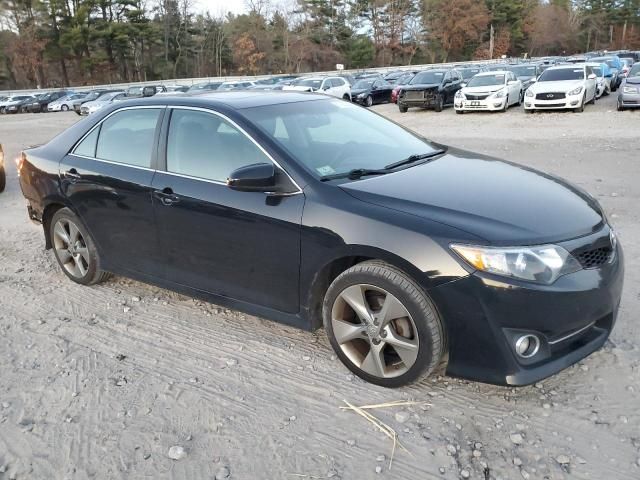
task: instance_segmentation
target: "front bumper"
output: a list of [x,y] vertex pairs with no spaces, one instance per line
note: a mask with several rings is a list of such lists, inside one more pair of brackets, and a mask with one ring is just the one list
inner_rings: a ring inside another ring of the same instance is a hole
[[622,107],[627,108],[640,108],[640,93],[627,93],[621,92],[619,95],[618,102]]
[[57,104],[53,105],[49,104],[51,105],[48,105],[47,109],[49,112],[60,111],[61,111],[61,104]]
[[505,104],[507,101],[507,97],[499,98],[488,98],[481,100],[473,100],[461,99],[457,97],[454,102],[454,109],[462,111],[498,111],[504,109]]
[[562,99],[554,99],[550,100],[538,99],[535,97],[527,97],[525,94],[524,105],[525,110],[533,110],[537,109],[544,110],[553,110],[572,109],[579,108],[583,99],[583,91],[579,95],[567,96]]
[[[447,373],[453,376],[500,385],[520,386],[533,383],[556,373],[577,362],[601,347],[608,337],[616,321],[623,284],[624,268],[623,253],[619,243],[614,260],[595,269],[585,269],[559,278],[554,284],[547,286],[516,281],[478,272],[459,280],[431,289],[429,292],[443,318],[447,332],[449,356]],[[526,359],[517,355],[514,347],[515,339],[526,334],[534,334],[540,338],[540,349],[533,357]],[[609,227],[604,227],[601,231],[587,237],[563,243],[573,251],[581,246],[595,245],[609,235]]]
[[438,94],[432,91],[406,91],[398,96],[397,103],[404,106],[410,107],[433,108],[437,104],[438,98]]

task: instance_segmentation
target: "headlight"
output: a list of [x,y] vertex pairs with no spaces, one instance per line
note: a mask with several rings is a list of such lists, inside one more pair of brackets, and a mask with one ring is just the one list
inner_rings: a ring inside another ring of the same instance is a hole
[[503,98],[505,95],[505,89],[501,89],[491,95],[492,98]]
[[531,90],[527,90],[525,94],[526,97],[533,97],[534,95],[532,91]]
[[358,94],[357,97],[358,98],[364,98],[366,97],[366,93],[360,93],[362,94]]
[[567,96],[572,96],[579,95],[582,91],[583,87],[581,86],[567,93]]
[[636,94],[640,92],[640,90],[636,87],[629,86],[625,86],[623,89],[623,93],[625,93]]
[[450,247],[468,263],[478,270],[490,273],[548,285],[556,281],[560,276],[578,271],[582,268],[578,261],[563,248],[555,245],[547,245],[527,247],[507,247],[503,248],[461,245],[454,244]]

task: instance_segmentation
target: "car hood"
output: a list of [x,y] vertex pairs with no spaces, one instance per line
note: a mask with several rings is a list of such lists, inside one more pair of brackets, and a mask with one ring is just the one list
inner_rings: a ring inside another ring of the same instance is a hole
[[562,81],[536,82],[530,88],[533,93],[560,92],[568,92],[577,88],[584,85],[584,80],[566,80]]
[[635,76],[633,77],[627,77],[625,81],[626,84],[639,85],[640,85],[640,76]]
[[403,90],[423,90],[438,89],[440,86],[440,84],[410,84],[402,87]]
[[493,85],[489,86],[465,87],[462,88],[462,92],[465,94],[472,94],[489,93],[493,93],[503,89],[506,85]]
[[299,91],[310,92],[315,90],[312,87],[308,86],[284,86],[283,89],[285,91]]
[[585,192],[558,178],[509,162],[450,148],[448,153],[430,162],[393,173],[364,179],[341,185],[344,191],[363,201],[432,220],[468,232],[494,245],[527,245],[557,242],[590,234],[602,227],[603,217],[599,204]]

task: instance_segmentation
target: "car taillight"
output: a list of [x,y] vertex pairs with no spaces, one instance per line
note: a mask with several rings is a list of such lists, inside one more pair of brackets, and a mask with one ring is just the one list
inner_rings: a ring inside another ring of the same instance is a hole
[[22,153],[17,157],[16,157],[15,161],[17,169],[18,175],[19,176],[21,172],[21,169],[23,165],[26,158],[26,154],[24,152],[20,152]]

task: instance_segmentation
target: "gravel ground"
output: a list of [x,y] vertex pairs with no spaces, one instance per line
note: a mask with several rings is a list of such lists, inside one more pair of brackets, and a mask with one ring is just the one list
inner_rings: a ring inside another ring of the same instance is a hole
[[[352,376],[335,358],[322,331],[311,334],[208,304],[120,277],[94,287],[81,287],[65,279],[50,252],[45,252],[41,229],[28,221],[12,160],[27,145],[44,142],[79,119],[74,113],[0,116],[0,142],[4,143],[10,179],[7,191],[0,196],[0,403],[0,479],[172,478],[189,479],[443,479],[587,479],[628,480],[640,478],[640,364],[638,312],[640,308],[640,165],[638,155],[640,112],[616,112],[613,96],[587,107],[585,113],[550,113],[527,115],[517,108],[503,114],[412,111],[401,115],[393,104],[374,109],[440,142],[497,156],[563,176],[598,197],[618,231],[626,252],[627,271],[625,290],[618,323],[606,347],[578,364],[535,386],[510,389],[440,377],[394,391],[371,386]],[[360,405],[407,399],[425,403],[418,405],[377,410],[375,414],[398,432],[398,438],[410,453],[397,449],[390,468],[392,442],[355,413],[339,409],[344,400]]]

